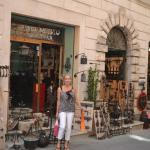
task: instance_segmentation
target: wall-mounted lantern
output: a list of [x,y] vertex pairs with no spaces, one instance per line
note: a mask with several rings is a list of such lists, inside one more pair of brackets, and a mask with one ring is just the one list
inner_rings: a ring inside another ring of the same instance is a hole
[[86,74],[83,72],[81,75],[81,82],[86,82]]
[[80,62],[80,64],[87,64],[87,55],[86,57],[85,53],[81,53],[81,54],[77,54],[75,57],[75,59],[77,59],[79,55],[81,55]]
[[87,64],[87,56],[86,55],[82,55],[80,59],[80,64]]
[[76,78],[78,74],[82,73],[81,76],[81,82],[86,82],[86,74],[84,72],[89,70],[84,70],[79,72],[78,72],[74,74],[75,79]]

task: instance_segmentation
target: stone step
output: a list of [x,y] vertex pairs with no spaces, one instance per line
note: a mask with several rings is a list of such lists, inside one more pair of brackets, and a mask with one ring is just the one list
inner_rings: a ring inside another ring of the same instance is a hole
[[143,129],[143,125],[144,123],[140,121],[135,121],[133,122],[135,123],[131,124],[130,125],[132,129],[131,128],[132,133],[133,131],[142,130]]
[[150,100],[148,100],[147,103],[147,110],[150,110]]

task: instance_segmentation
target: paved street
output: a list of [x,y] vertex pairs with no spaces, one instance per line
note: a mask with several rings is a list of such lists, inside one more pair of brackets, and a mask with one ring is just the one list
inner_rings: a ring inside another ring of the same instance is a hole
[[[118,136],[110,138],[111,139],[100,140],[96,140],[96,139],[92,137],[93,138],[86,136],[88,135],[76,136],[72,138],[71,146],[71,150],[149,150],[150,148],[150,130],[143,130],[145,131],[140,131],[132,133],[125,135]],[[54,146],[53,145],[49,145],[49,147],[42,149],[45,150],[54,150]],[[36,149],[39,150],[43,150],[40,148]]]

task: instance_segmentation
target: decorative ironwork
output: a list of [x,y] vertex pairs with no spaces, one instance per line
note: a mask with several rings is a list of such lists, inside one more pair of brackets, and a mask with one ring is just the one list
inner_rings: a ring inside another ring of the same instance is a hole
[[124,80],[125,74],[125,64],[126,58],[125,60],[126,52],[125,50],[121,50],[109,49],[107,54],[106,55],[106,61],[105,68],[106,74],[106,78],[110,80]]
[[80,61],[81,64],[87,64],[87,57],[84,55],[82,55]]
[[85,53],[82,53],[75,55],[75,59],[77,59],[79,55],[82,55],[80,60],[80,64],[87,64],[87,55],[86,57]]
[[120,71],[120,67],[123,62],[123,58],[121,57],[113,57],[109,58],[106,58],[106,64],[108,72],[108,74],[113,75],[118,75]]
[[86,74],[84,72],[89,70],[82,70],[84,71],[76,72],[74,75],[75,79],[76,78],[78,74],[82,73],[81,76],[81,82],[86,82]]
[[69,72],[71,68],[71,64],[70,59],[68,56],[66,59],[65,67],[65,71],[68,73]]
[[8,77],[9,73],[9,66],[5,65],[4,66],[0,66],[0,77]]

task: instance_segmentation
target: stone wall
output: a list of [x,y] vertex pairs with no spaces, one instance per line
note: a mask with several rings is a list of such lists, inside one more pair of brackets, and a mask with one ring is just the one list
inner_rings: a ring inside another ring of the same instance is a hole
[[[4,0],[0,0],[0,65],[9,65],[10,51],[10,9],[8,4],[9,4],[8,0],[2,1]],[[0,150],[3,149],[4,149],[4,143],[5,137],[3,133],[5,133],[6,131],[7,117],[8,99],[8,86],[9,78],[7,77],[5,78],[0,78],[0,121],[0,128],[3,128],[4,130],[5,131],[0,131],[0,137],[3,134],[4,139],[0,139]]]
[[[107,46],[103,45],[98,45],[97,40],[98,36],[102,36],[107,39],[107,34],[104,33],[109,31],[111,29],[107,28],[109,24],[103,25],[111,18],[113,19],[111,21],[113,25],[118,22],[121,26],[125,24],[124,23],[126,18],[122,17],[120,23],[118,14],[119,10],[124,9],[126,13],[126,17],[129,18],[128,29],[129,27],[132,33],[134,29],[138,35],[137,38],[134,38],[132,48],[131,55],[135,55],[134,56],[130,63],[134,66],[129,70],[132,72],[131,79],[137,81],[141,77],[145,77],[145,82],[147,75],[147,56],[148,43],[150,36],[150,9],[147,7],[140,4],[135,1],[121,0],[122,1],[114,0],[58,0],[52,1],[54,0],[15,0],[15,2],[10,1],[11,10],[12,12],[35,17],[40,18],[44,18],[51,21],[55,21],[76,26],[78,34],[76,38],[77,42],[75,43],[79,46],[75,46],[75,54],[83,52],[87,55],[90,60],[105,59],[105,53],[107,50]],[[82,101],[86,95],[86,83],[81,83],[79,81],[77,86],[80,93],[80,97]],[[76,59],[75,62],[76,68],[75,72],[88,69],[89,65],[79,65],[79,59]],[[102,61],[99,70],[104,71],[104,66],[106,65]],[[139,91],[139,87],[137,87],[136,91],[137,95]],[[81,80],[79,75],[75,80]],[[115,17],[110,17],[114,14],[116,14]],[[137,60],[139,62],[137,66],[136,64]],[[139,59],[136,57],[141,56]],[[32,10],[34,6],[34,11]]]
[[[109,22],[105,23],[112,17],[111,23],[115,25],[115,24],[119,23],[120,26],[123,26],[126,20],[125,19],[129,18],[128,29],[130,28],[130,32],[136,31],[134,35],[138,34],[137,38],[132,39],[132,47],[130,47],[132,50],[130,55],[134,55],[134,57],[131,61],[132,66],[130,70],[131,74],[130,79],[138,82],[140,77],[145,77],[145,82],[147,79],[147,56],[148,43],[150,36],[150,9],[146,5],[144,6],[140,4],[135,1],[121,0],[122,1],[114,0],[55,0],[55,2],[52,0],[21,0],[10,1],[11,11],[20,14],[39,18],[43,18],[51,21],[55,21],[76,26],[76,29],[78,33],[76,39],[76,43],[78,46],[75,45],[75,54],[83,52],[87,55],[90,60],[105,59],[105,52],[107,52],[107,46],[103,45],[98,45],[97,40],[98,36],[102,36],[107,39],[107,34],[104,32],[109,32]],[[79,81],[77,86],[80,93],[80,97],[82,101],[86,95],[86,83],[81,83]],[[79,59],[76,59],[75,62],[76,68],[75,72],[88,69],[89,65],[79,65]],[[122,16],[120,21],[119,18],[118,13],[120,9],[124,9],[126,13],[126,17]],[[102,61],[99,70],[104,71],[104,66],[106,65]],[[139,93],[139,88],[140,87],[136,86],[137,90],[135,93]],[[74,80],[81,80],[79,75],[78,79]],[[115,18],[111,16],[116,14]],[[141,57],[138,59],[139,55]]]

